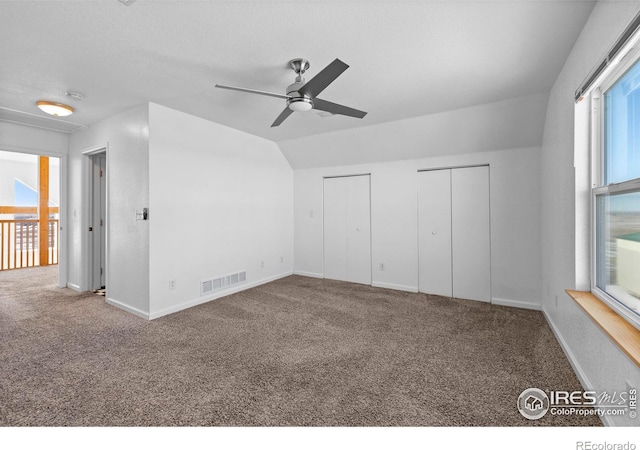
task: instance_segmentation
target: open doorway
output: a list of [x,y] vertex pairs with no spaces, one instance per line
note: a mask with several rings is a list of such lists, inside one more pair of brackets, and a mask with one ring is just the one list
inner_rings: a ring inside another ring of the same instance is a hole
[[60,158],[5,151],[0,151],[0,271],[40,267],[41,276],[35,277],[34,282],[38,279],[58,279],[58,269],[60,234]]
[[107,175],[106,150],[89,155],[91,162],[91,193],[89,205],[90,226],[89,224],[90,239],[91,267],[89,273],[90,288],[104,296],[106,292],[106,281],[107,277],[106,270],[107,266],[106,261],[106,241],[107,213],[106,207],[107,201]]

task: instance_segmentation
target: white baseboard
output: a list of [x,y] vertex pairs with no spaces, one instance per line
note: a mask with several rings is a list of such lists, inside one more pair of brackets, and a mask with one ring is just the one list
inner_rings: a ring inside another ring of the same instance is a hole
[[109,304],[118,308],[126,311],[144,319],[149,320],[150,318],[150,314],[135,307],[126,304],[117,300],[110,298],[106,298],[105,301]]
[[79,285],[78,285],[71,283],[67,283],[67,287],[73,290],[78,292],[82,292]]
[[539,304],[529,302],[525,302],[513,300],[497,298],[492,298],[491,303],[496,305],[512,307],[541,311],[543,307]]
[[324,275],[319,273],[308,272],[302,271],[294,270],[293,274],[303,276],[315,278],[324,278]]
[[[589,391],[593,390],[592,386],[587,377],[564,338],[555,324],[544,308],[543,306],[541,309],[546,320],[560,345],[584,390]],[[611,416],[600,416],[600,419],[605,426],[616,426]]]
[[210,296],[195,299],[155,312],[150,312],[147,319],[151,320],[205,303],[242,291],[264,284],[292,275],[293,271],[288,271],[283,273],[256,281],[236,286],[225,290]]
[[375,287],[385,288],[388,289],[404,291],[409,292],[416,293],[418,292],[418,288],[417,287],[401,285],[389,283],[376,282],[372,282],[372,286]]

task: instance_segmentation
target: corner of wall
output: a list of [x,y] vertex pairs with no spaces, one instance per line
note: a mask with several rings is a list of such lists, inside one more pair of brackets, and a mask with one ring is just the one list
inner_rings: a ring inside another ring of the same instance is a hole
[[216,296],[201,296],[201,282],[241,271],[246,271],[247,283],[236,288],[243,289],[293,273],[293,170],[274,142],[186,113],[152,103],[149,105],[150,117],[149,186],[150,223],[149,268],[150,319],[210,301],[233,291],[227,290]]

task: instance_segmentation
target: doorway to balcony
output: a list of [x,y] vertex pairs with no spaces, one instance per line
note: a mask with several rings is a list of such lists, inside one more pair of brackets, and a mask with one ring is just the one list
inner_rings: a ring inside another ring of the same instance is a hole
[[60,226],[60,158],[5,151],[0,151],[0,271],[23,269],[35,267],[56,266],[56,272],[59,258]]

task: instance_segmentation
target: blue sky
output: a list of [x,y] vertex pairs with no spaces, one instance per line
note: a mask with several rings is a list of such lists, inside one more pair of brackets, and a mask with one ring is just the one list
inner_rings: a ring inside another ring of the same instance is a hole
[[[38,198],[37,191],[20,180],[16,178],[14,181],[14,206],[38,206]],[[49,206],[57,206],[53,201],[49,201]]]

